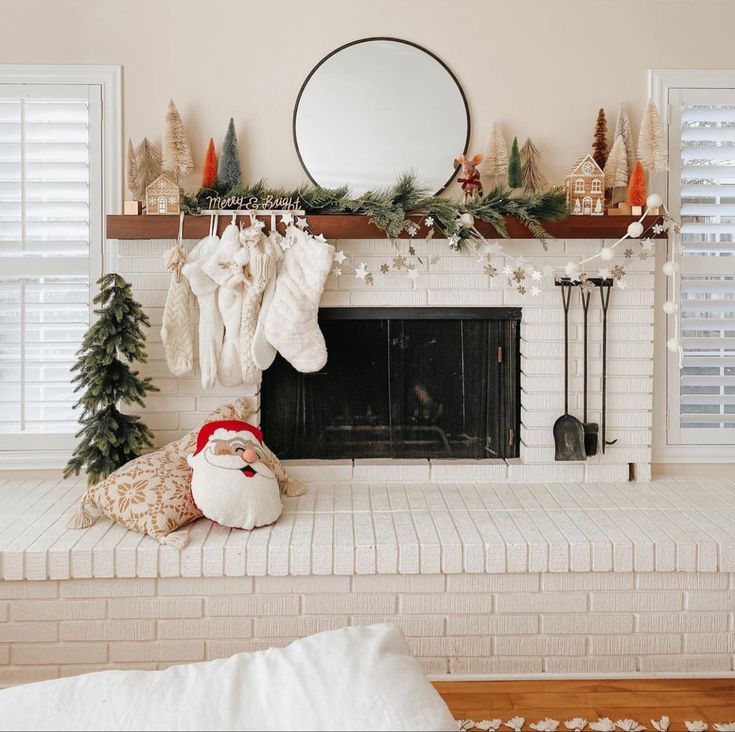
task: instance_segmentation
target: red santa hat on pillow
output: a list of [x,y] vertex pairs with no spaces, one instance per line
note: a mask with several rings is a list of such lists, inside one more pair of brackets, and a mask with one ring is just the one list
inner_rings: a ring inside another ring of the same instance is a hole
[[[245,432],[253,435],[260,445],[263,441],[263,435],[261,430],[254,426],[243,421],[235,420],[222,420],[208,423],[203,426],[199,431],[194,455],[197,455],[208,443],[210,439],[217,431],[221,430],[233,433],[241,433]],[[223,437],[225,439],[235,436],[231,434]]]

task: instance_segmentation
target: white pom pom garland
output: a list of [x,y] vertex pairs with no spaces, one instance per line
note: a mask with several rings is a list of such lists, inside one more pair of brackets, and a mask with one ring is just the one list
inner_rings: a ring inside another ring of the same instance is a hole
[[679,338],[672,338],[667,341],[667,349],[672,352],[678,352],[680,345]]
[[614,257],[614,252],[612,248],[608,247],[603,247],[600,252],[600,259],[603,261],[611,261]]
[[665,313],[670,315],[676,313],[679,309],[679,305],[675,301],[667,300],[663,305],[663,309]]
[[660,195],[653,193],[648,196],[647,201],[647,208],[657,208],[663,205],[663,201]]
[[668,261],[664,263],[662,269],[664,274],[669,277],[673,276],[676,272],[678,268],[676,264],[672,261]]
[[628,234],[631,238],[637,239],[643,234],[644,228],[643,224],[639,221],[635,221],[630,223],[627,230]]
[[468,228],[474,226],[475,220],[471,213],[466,212],[461,214],[459,218],[460,223],[463,227]]

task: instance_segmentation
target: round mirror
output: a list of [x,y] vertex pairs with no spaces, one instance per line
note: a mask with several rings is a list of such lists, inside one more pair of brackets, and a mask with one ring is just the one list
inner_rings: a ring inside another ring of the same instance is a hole
[[393,185],[400,174],[409,171],[416,173],[418,184],[434,193],[441,191],[454,178],[453,160],[468,149],[470,129],[468,105],[458,81],[444,63],[424,49],[410,42],[389,38],[370,38],[353,42],[337,49],[322,60],[309,74],[299,93],[294,110],[294,140],[301,163],[312,182],[330,188],[346,185],[357,195],[376,188]]

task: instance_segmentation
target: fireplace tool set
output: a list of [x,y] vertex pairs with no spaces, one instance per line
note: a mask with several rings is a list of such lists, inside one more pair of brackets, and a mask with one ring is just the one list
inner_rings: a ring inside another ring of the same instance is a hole
[[[607,445],[613,445],[618,440],[606,441],[606,413],[607,345],[607,319],[609,302],[613,283],[612,279],[592,278],[586,281],[595,285],[600,293],[602,317],[602,343],[601,426],[588,421],[588,317],[591,294],[589,286],[582,288],[580,283],[575,283],[568,279],[559,279],[556,284],[560,287],[564,312],[564,395],[565,405],[564,414],[557,419],[553,427],[556,461],[580,461],[597,454],[600,448],[604,454]],[[583,312],[583,422],[569,413],[569,332],[568,319],[573,289],[579,285]]]

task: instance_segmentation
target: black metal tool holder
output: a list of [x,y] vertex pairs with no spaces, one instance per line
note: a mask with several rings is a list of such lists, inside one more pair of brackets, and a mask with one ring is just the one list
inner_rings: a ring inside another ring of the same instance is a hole
[[588,422],[588,315],[591,296],[591,289],[587,288],[580,291],[583,313],[583,422],[585,433],[585,451],[588,456],[592,456],[598,453],[598,424]]
[[607,368],[607,317],[608,309],[613,282],[611,279],[607,279],[599,286],[602,310],[603,315],[602,320],[602,403],[601,426],[601,434],[602,452],[605,453],[607,445],[615,444],[618,440],[606,441],[606,390]]

